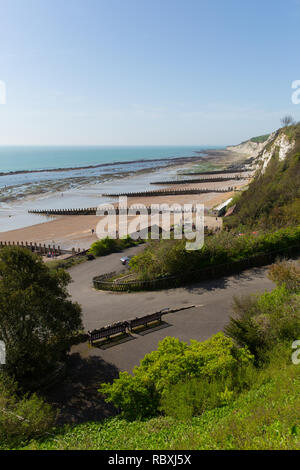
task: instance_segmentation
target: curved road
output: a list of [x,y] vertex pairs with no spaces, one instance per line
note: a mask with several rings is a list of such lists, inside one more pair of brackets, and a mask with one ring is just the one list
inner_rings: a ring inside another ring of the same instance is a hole
[[120,257],[124,255],[131,255],[144,248],[139,246],[127,250],[121,254],[117,253],[75,266],[69,270],[73,280],[69,290],[72,298],[81,304],[83,311],[83,322],[86,330],[98,328],[120,320],[128,320],[133,317],[157,311],[167,307],[171,308],[192,305],[197,305],[193,308],[165,315],[163,324],[128,337],[119,342],[104,346],[91,348],[86,344],[81,344],[73,348],[72,352],[79,352],[83,358],[97,356],[121,370],[131,371],[147,353],[157,348],[157,343],[166,336],[173,336],[185,341],[194,339],[202,341],[223,329],[231,313],[231,304],[234,295],[238,295],[259,292],[272,289],[274,285],[267,277],[265,268],[258,268],[245,271],[237,275],[230,276],[211,281],[196,283],[187,287],[154,292],[116,293],[98,291],[92,288],[92,278],[97,275],[121,269]]

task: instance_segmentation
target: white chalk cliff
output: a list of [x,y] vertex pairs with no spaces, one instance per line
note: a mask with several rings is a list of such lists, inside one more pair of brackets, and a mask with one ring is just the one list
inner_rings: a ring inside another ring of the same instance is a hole
[[266,141],[261,143],[254,142],[250,140],[235,146],[226,147],[228,150],[242,154],[244,154],[248,157],[249,161],[246,165],[250,169],[257,170],[263,174],[273,155],[277,154],[280,161],[284,160],[288,154],[294,147],[296,143],[294,139],[289,137],[287,133],[287,128],[282,128],[277,131],[272,133]]

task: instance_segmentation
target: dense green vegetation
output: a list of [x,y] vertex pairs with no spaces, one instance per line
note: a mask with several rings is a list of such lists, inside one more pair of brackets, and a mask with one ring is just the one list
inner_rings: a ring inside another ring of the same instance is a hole
[[[163,410],[169,409],[173,414],[175,409],[185,406],[188,400],[178,401],[178,384],[182,384],[184,388],[189,390],[191,399],[194,392],[198,393],[195,403],[188,403],[196,409],[205,408],[209,401],[211,407],[225,403],[232,398],[236,390],[240,390],[244,385],[246,368],[251,366],[253,357],[249,353],[247,348],[236,348],[232,340],[219,333],[203,343],[193,340],[189,345],[174,338],[168,337],[161,341],[157,349],[144,357],[139,366],[134,369],[133,375],[121,371],[119,378],[111,384],[103,384],[99,390],[107,396],[107,401],[112,402],[122,413],[127,419],[137,419],[154,416],[158,413],[161,405]],[[196,379],[197,385],[193,391],[191,379]],[[201,384],[201,395],[199,391],[199,384]]]
[[[270,230],[285,226],[299,224],[300,220],[300,123],[280,130],[276,134],[278,137],[282,132],[287,136],[289,140],[295,140],[296,146],[284,160],[279,161],[278,149],[275,149],[272,157],[264,173],[259,173],[250,184],[248,190],[243,192],[237,203],[234,214],[224,219],[225,224],[230,228],[236,228],[240,230],[246,228],[257,228]],[[265,149],[270,150],[271,143]]]
[[67,287],[71,279],[67,272],[60,269],[52,270],[43,262],[42,258],[21,247],[4,247],[0,253],[0,338],[5,344],[6,353],[5,364],[1,364],[0,383],[0,448],[19,446],[30,438],[42,436],[52,428],[56,413],[38,395],[29,393],[33,390],[39,390],[47,383],[47,379],[53,378],[65,359],[70,347],[76,340],[75,335],[82,327],[80,306],[70,300]]
[[113,239],[109,237],[103,238],[105,239],[98,240],[92,244],[89,250],[89,253],[97,257],[100,256],[104,256],[116,252],[120,252],[127,248],[135,246],[144,242],[141,240],[133,240],[129,235],[123,238],[117,239]]
[[6,373],[0,373],[0,449],[9,447],[20,446],[30,438],[42,436],[53,426],[55,414],[51,407],[35,394],[31,395],[21,394],[15,381]]
[[[42,439],[36,439],[27,444],[26,449],[208,449],[300,449],[300,367],[291,363],[291,341],[299,336],[300,303],[300,269],[296,264],[281,262],[271,268],[269,275],[278,284],[273,292],[235,299],[234,313],[226,331],[229,338],[220,333],[204,343],[193,341],[188,345],[173,338],[167,338],[159,344],[158,350],[146,355],[132,377],[123,373],[113,383],[101,386],[101,393],[105,391],[107,398],[122,408],[123,415],[100,423],[90,423],[53,430],[53,436]],[[288,321],[287,334],[284,330],[283,316]],[[144,401],[147,417],[141,406]],[[261,347],[256,347],[258,337]],[[238,322],[240,329],[233,328]],[[239,335],[242,330],[249,334]]]
[[144,251],[134,257],[130,262],[131,269],[135,272],[140,279],[150,279],[157,278],[168,275],[184,275],[186,278],[190,273],[197,279],[197,272],[204,268],[212,266],[216,266],[241,260],[263,253],[276,252],[291,246],[299,245],[300,239],[300,227],[289,227],[291,228],[280,229],[272,233],[246,233],[242,235],[224,231],[205,238],[205,243],[202,249],[197,251],[189,251],[185,249],[185,240],[169,240],[153,241],[146,247]]
[[46,375],[55,368],[58,362],[63,361],[72,343],[74,333],[82,328],[80,306],[70,300],[67,287],[71,279],[69,274],[63,270],[50,270],[40,257],[23,248],[15,247],[2,248],[0,255],[0,339],[4,341],[6,346],[6,360],[5,371],[16,378],[18,382],[29,384],[30,380],[36,380]]
[[300,291],[300,271],[299,267],[294,267],[283,261],[271,268],[270,277],[277,282],[278,286],[272,293],[267,292],[259,296],[249,296],[234,299],[233,310],[234,316],[226,327],[225,332],[235,340],[236,344],[242,347],[248,347],[250,352],[255,356],[256,363],[264,363],[267,359],[269,352],[275,344],[285,343],[290,344],[295,340],[293,339],[300,337],[300,296],[298,295]]
[[[143,422],[137,421],[130,423],[118,419],[106,422],[102,425],[97,424],[85,425],[70,431],[61,437],[57,436],[58,440],[49,440],[36,448],[80,448],[109,449],[254,449],[300,449],[299,416],[300,377],[299,370],[294,366],[284,366],[280,370],[279,366],[267,368],[260,376],[257,384],[248,392],[241,395],[233,404],[223,407],[208,411],[199,417],[195,417],[188,421],[165,417],[158,418]],[[33,443],[33,449],[37,444]]]
[[250,390],[242,394],[233,402],[227,405],[204,412],[201,416],[194,417],[188,420],[162,416],[146,420],[129,421],[119,418],[110,419],[100,423],[92,422],[59,430],[54,435],[43,440],[33,440],[25,449],[74,450],[78,449],[111,450],[205,450],[222,449],[235,450],[260,449],[264,450],[281,449],[300,449],[300,423],[299,419],[300,397],[300,366],[296,366],[274,361],[274,363],[257,375],[257,381]]

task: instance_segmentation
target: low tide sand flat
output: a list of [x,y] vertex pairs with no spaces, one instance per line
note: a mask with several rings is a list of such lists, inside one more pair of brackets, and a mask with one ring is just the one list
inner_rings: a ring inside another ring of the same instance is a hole
[[[29,241],[39,243],[54,244],[59,245],[67,249],[74,247],[85,249],[89,247],[97,238],[96,234],[91,232],[96,228],[100,218],[94,215],[70,216],[60,216],[54,219],[50,219],[40,216],[41,223],[34,225],[4,232],[0,232],[0,241],[16,241],[14,242]],[[233,191],[221,193],[215,192],[223,188],[229,188],[234,187],[238,189],[242,188],[250,179],[244,179],[236,180],[234,172],[231,179],[224,181],[216,181],[201,183],[186,183],[180,186],[181,189],[189,189],[192,187],[200,190],[207,187],[212,191],[207,193],[191,194],[165,195],[161,194],[154,196],[150,194],[142,197],[132,197],[128,198],[128,205],[138,205],[142,203],[147,206],[154,204],[204,204],[206,209],[210,209],[233,196]],[[236,160],[241,161],[241,157],[228,153],[216,156],[210,155],[209,160],[215,165],[221,161],[223,165],[231,164]],[[215,217],[206,217],[205,224],[212,228],[220,227],[220,222],[215,220]],[[188,160],[185,164],[177,165],[176,170],[190,170],[195,167],[195,163]],[[179,189],[176,184],[172,185],[163,185],[163,189]],[[156,174],[152,172],[150,181],[155,181],[157,178]],[[130,178],[128,181],[128,187],[132,191],[134,188],[131,184]],[[118,187],[117,180],[115,187]],[[34,206],[34,199],[31,204]],[[43,223],[46,219],[48,223]]]

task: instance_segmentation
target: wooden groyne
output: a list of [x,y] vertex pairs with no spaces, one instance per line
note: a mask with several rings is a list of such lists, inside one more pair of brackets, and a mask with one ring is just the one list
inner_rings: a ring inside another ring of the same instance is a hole
[[58,256],[68,254],[66,255],[75,256],[81,254],[85,254],[86,250],[77,249],[73,248],[69,250],[64,249],[59,246],[54,245],[38,244],[34,242],[20,241],[22,242],[16,241],[18,242],[12,241],[0,241],[0,249],[6,247],[13,247],[15,246],[23,248],[28,249],[32,252],[45,256],[49,255]]
[[[30,210],[27,212],[40,215],[52,216],[59,215],[63,216],[70,215],[72,216],[77,215],[96,215],[100,216],[115,215],[133,215],[146,214],[150,215],[154,213],[177,213],[182,212],[183,209],[170,206],[169,209],[165,207],[159,208],[149,206],[139,205],[135,205],[127,207],[104,207],[85,209],[64,209]],[[191,210],[194,211],[195,207]]]
[[180,175],[184,174],[188,176],[193,175],[208,175],[227,174],[233,174],[238,173],[236,174],[248,172],[252,172],[255,170],[247,169],[240,169],[234,168],[236,169],[217,170],[206,171],[202,171],[190,173],[179,173]]
[[153,185],[162,185],[166,184],[170,185],[183,184],[204,183],[220,182],[227,181],[237,180],[238,181],[246,178],[239,175],[235,175],[237,176],[231,177],[226,176],[222,177],[200,178],[192,179],[172,180],[168,180],[151,182],[150,184]]
[[225,189],[203,189],[195,188],[180,190],[174,189],[170,189],[154,190],[138,192],[118,193],[110,193],[112,194],[105,193],[101,195],[104,197],[120,197],[124,196],[131,197],[136,197],[159,196],[182,195],[196,194],[211,193],[223,193],[235,191],[236,187],[229,187]]
[[97,210],[98,209],[94,207],[92,208],[72,209],[50,209],[32,210],[28,210],[28,213],[40,215],[45,215],[49,216],[58,215],[96,215]]

